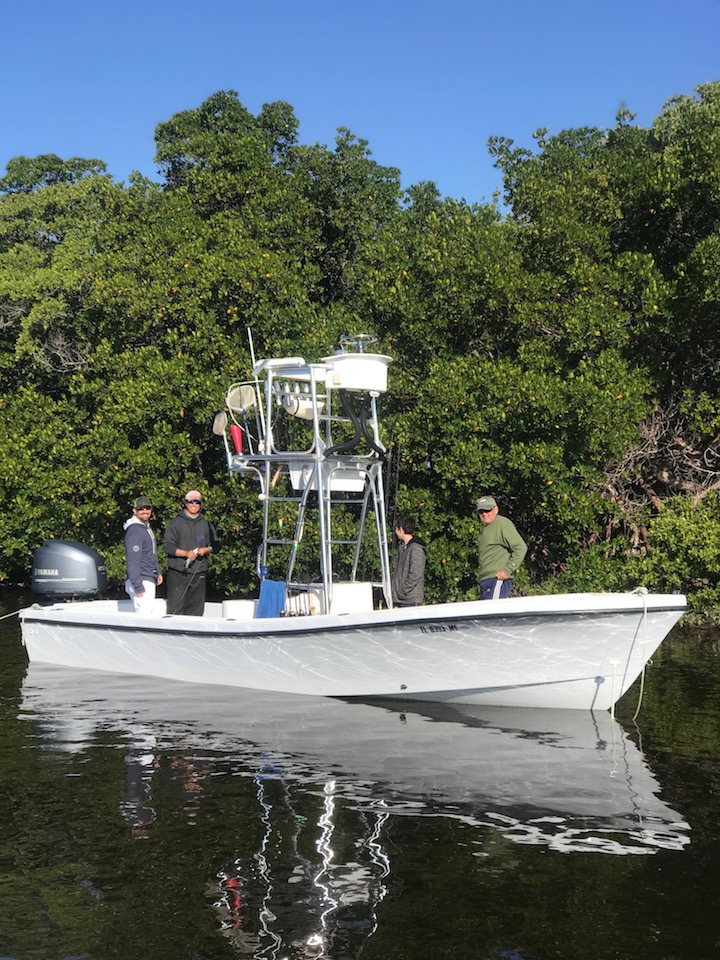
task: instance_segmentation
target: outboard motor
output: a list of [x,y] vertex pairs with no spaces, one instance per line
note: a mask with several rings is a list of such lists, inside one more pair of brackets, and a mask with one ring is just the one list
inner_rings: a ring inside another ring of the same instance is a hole
[[51,539],[46,541],[34,552],[31,582],[31,590],[43,603],[79,599],[105,598],[107,588],[107,580],[105,563],[102,557],[93,549],[77,542]]

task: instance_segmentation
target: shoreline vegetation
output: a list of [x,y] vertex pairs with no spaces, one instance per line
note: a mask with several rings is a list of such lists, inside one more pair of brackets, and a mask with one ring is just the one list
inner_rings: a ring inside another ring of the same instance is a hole
[[229,385],[251,375],[250,328],[256,355],[323,357],[347,334],[374,333],[378,350],[394,359],[381,415],[388,458],[388,520],[411,514],[428,545],[427,602],[474,597],[477,541],[476,497],[492,493],[531,547],[516,582],[519,592],[625,591],[642,584],[652,591],[686,593],[691,621],[720,623],[720,337],[720,83],[672,98],[647,128],[623,108],[612,127],[535,132],[532,151],[498,135],[487,144],[505,184],[502,198],[480,205],[441,195],[432,181],[401,189],[398,169],[376,163],[367,142],[341,127],[332,146],[301,144],[292,106],[269,102],[254,116],[226,90],[156,126],[157,181],[138,175],[116,183],[98,158],[11,157],[0,183],[0,542],[0,582],[24,582],[35,550],[48,537],[80,541],[101,552],[113,583],[123,579],[122,524],[136,495],[146,494],[156,503],[156,531],[174,516],[185,488],[198,488],[224,545],[211,570],[215,590],[232,595],[253,595],[260,514],[254,486],[230,482],[211,423]]

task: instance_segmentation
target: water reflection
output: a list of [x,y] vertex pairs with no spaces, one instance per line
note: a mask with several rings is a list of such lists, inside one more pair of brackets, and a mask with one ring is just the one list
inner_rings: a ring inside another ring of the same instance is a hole
[[294,956],[316,957],[334,955],[336,944],[355,945],[358,952],[377,927],[377,908],[388,892],[384,881],[390,872],[389,856],[383,846],[382,827],[390,814],[377,810],[356,819],[355,857],[346,863],[338,860],[334,843],[336,824],[336,781],[325,782],[319,802],[317,820],[296,813],[291,792],[276,765],[270,765],[255,778],[263,832],[257,851],[251,856],[237,858],[231,866],[218,874],[220,896],[214,902],[224,935],[244,953],[258,957],[276,957],[288,942]]
[[608,714],[459,707],[455,705],[372,704],[283,696],[30,664],[22,689],[21,718],[32,723],[36,750],[83,754],[92,744],[119,737],[124,758],[124,783],[118,783],[118,808],[133,838],[147,840],[158,825],[158,790],[170,783],[178,792],[188,821],[197,816],[213,777],[242,778],[242,811],[227,809],[227,818],[243,816],[244,834],[230,858],[206,878],[206,894],[223,935],[238,954],[258,958],[356,956],[378,927],[378,911],[388,892],[397,851],[389,841],[394,817],[435,817],[460,821],[470,828],[469,839],[476,857],[488,857],[495,838],[569,854],[601,853],[627,856],[683,849],[689,842],[689,825],[660,798],[658,784],[639,749]]

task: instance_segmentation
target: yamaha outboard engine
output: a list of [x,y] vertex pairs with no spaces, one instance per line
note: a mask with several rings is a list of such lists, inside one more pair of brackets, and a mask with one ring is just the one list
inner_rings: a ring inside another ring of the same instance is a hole
[[31,590],[43,603],[77,599],[103,598],[106,594],[107,582],[105,563],[102,557],[94,550],[80,543],[62,540],[47,540],[34,552],[31,582]]

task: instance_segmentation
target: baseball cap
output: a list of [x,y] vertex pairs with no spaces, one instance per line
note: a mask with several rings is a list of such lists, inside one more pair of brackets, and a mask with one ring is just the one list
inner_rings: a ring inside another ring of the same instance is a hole
[[138,510],[144,508],[148,507],[152,508],[153,506],[151,499],[146,496],[139,496],[134,502],[134,509]]
[[486,510],[490,510],[497,506],[497,503],[494,497],[490,496],[483,496],[477,500],[476,507],[476,511]]

